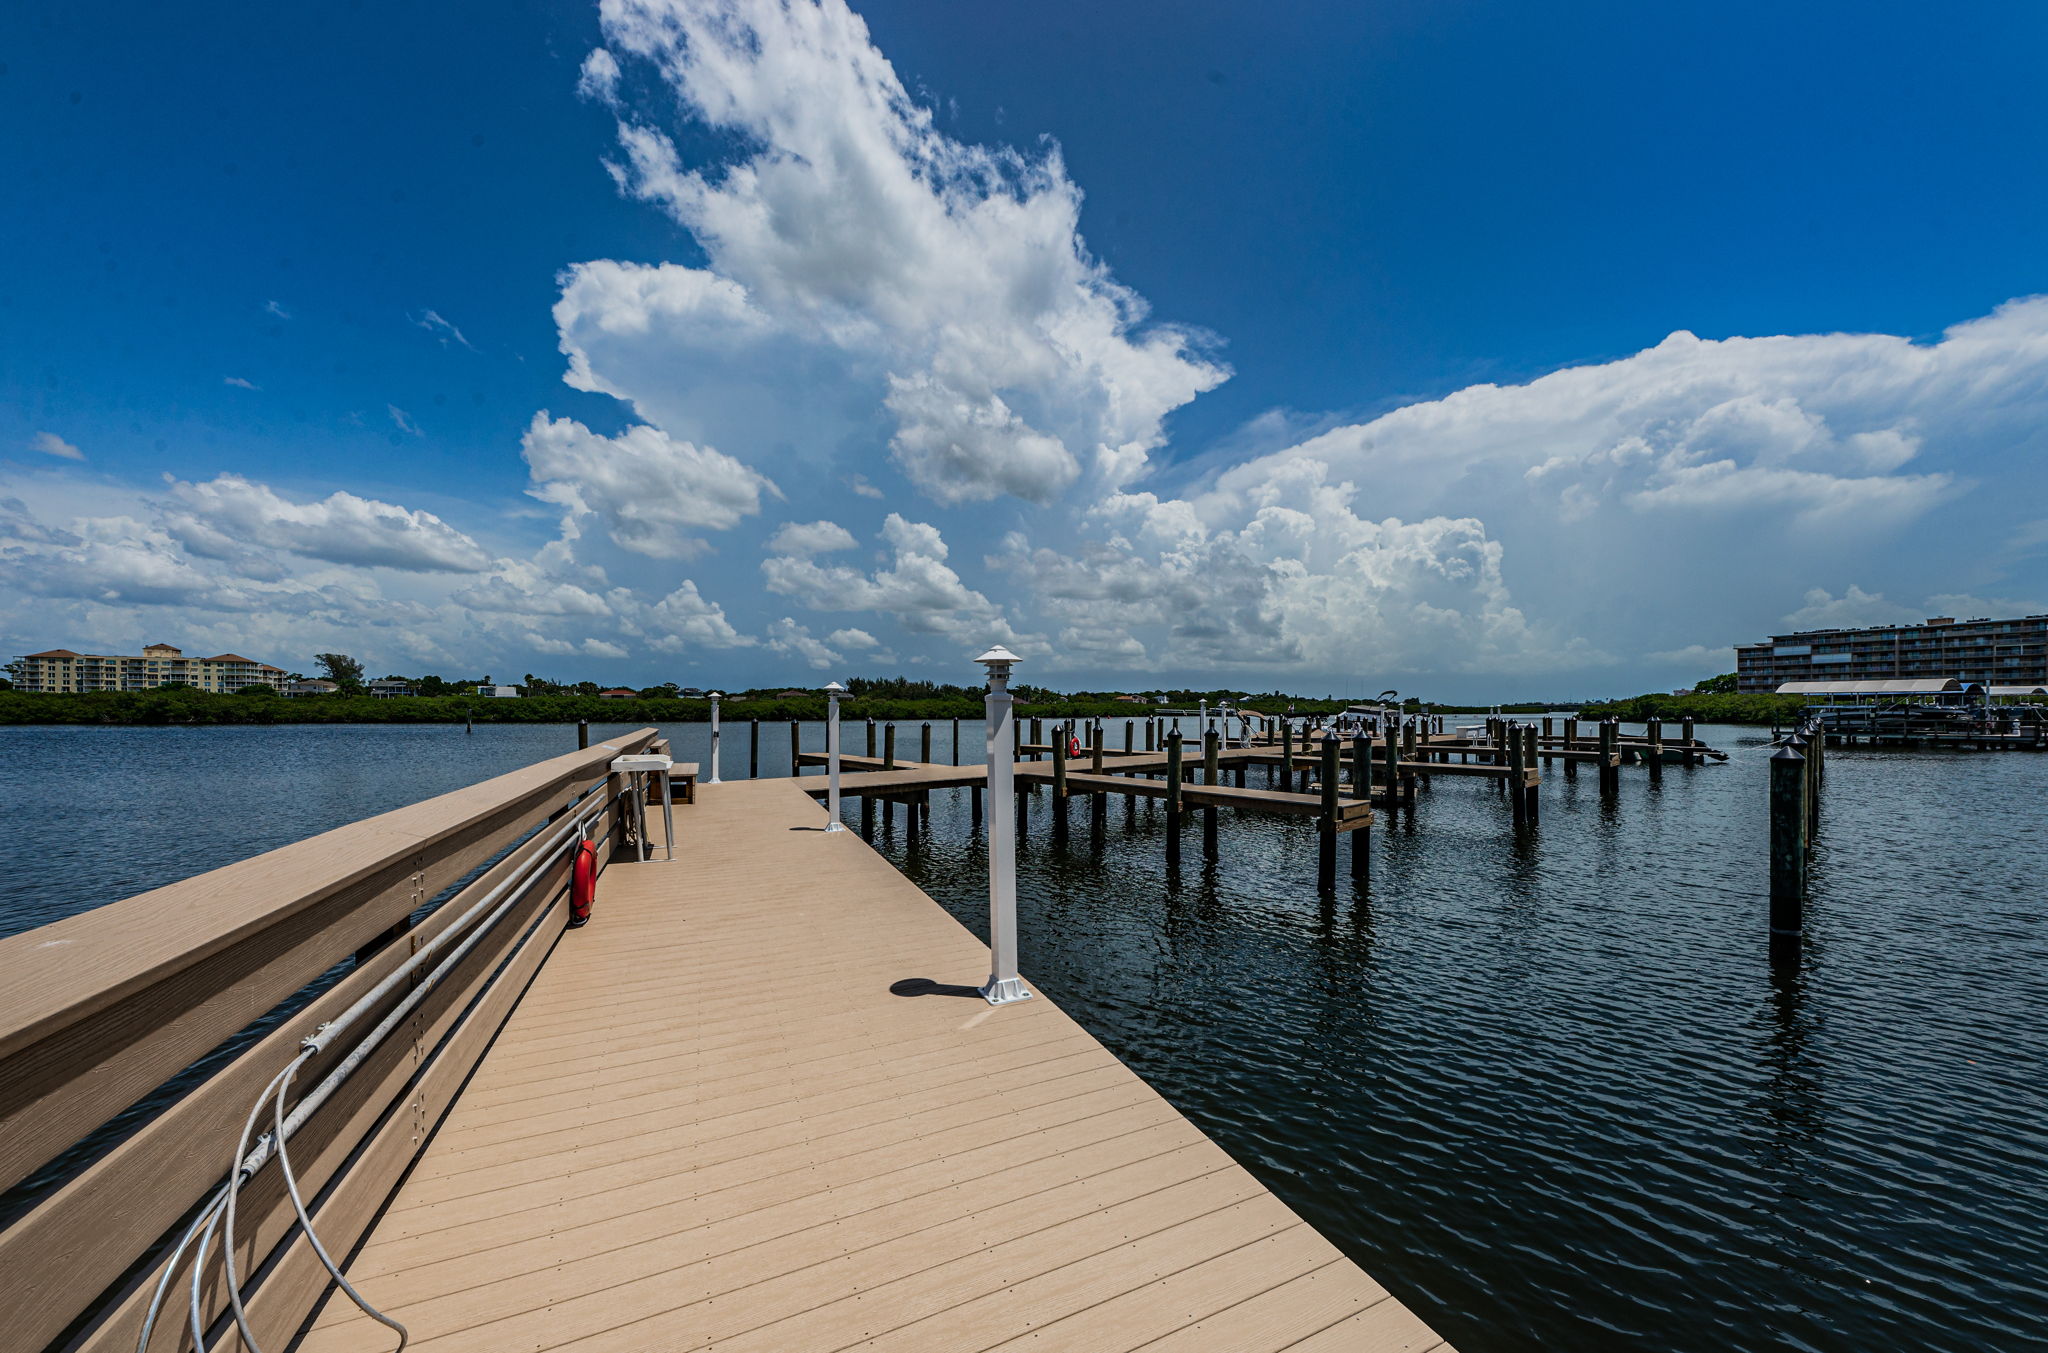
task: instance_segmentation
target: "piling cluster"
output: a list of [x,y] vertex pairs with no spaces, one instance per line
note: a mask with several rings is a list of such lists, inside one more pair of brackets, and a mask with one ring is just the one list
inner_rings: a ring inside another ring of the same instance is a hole
[[1828,732],[1815,722],[1786,737],[1770,759],[1769,791],[1769,925],[1773,959],[1796,961],[1809,888],[1812,844],[1819,825],[1820,786],[1824,777]]

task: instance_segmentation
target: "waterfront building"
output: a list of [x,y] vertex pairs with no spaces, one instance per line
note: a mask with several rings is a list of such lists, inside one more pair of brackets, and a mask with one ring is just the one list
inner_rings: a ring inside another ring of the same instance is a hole
[[1807,631],[1773,636],[1765,643],[1736,647],[1738,690],[1744,693],[1770,693],[1789,681],[1862,681],[1949,678],[1987,686],[2048,684],[2048,613],[2006,620],[1936,617],[1919,624]]
[[284,689],[284,694],[290,697],[302,697],[319,696],[335,694],[339,688],[337,683],[328,680],[302,678],[288,684]]
[[520,688],[508,685],[480,685],[475,688],[474,693],[479,696],[494,698],[517,698],[520,694]]
[[188,658],[175,645],[147,644],[139,655],[85,654],[61,648],[19,657],[17,688],[37,693],[73,693],[146,690],[178,683],[213,693],[235,693],[254,684],[282,689],[286,674],[282,669],[229,652],[209,658]]
[[386,677],[368,682],[365,686],[366,693],[373,697],[386,698],[409,697],[416,695],[416,690],[412,683],[402,678]]
[[615,688],[599,691],[599,697],[606,699],[629,699],[638,698],[638,692],[629,688]]

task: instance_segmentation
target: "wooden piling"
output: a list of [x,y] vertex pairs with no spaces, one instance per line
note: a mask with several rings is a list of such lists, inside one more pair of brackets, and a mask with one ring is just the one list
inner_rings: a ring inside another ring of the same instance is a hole
[[1504,782],[1509,797],[1513,824],[1518,829],[1527,826],[1527,801],[1522,789],[1525,744],[1518,728],[1503,725],[1504,739],[1508,777]]
[[1281,782],[1280,787],[1283,791],[1291,792],[1293,788],[1293,766],[1294,756],[1293,733],[1291,721],[1283,721],[1281,728],[1281,746],[1282,744],[1280,775]]
[[1104,753],[1105,731],[1099,719],[1094,722],[1091,731],[1091,773],[1102,774],[1104,767]]
[[1320,749],[1321,807],[1319,818],[1318,887],[1332,890],[1335,885],[1339,806],[1340,749],[1337,737],[1325,735]]
[[875,757],[877,753],[876,721],[871,717],[866,720],[866,737],[865,756],[871,759]]
[[[1413,760],[1417,754],[1416,728],[1413,723],[1404,720],[1401,735],[1402,750],[1404,759]],[[1410,772],[1402,778],[1401,789],[1403,800],[1412,805],[1416,796],[1417,777]]]
[[1134,721],[1126,719],[1124,723],[1124,751],[1127,756],[1134,752],[1134,740],[1135,730]]
[[919,761],[924,764],[930,764],[932,760],[932,729],[929,720],[921,724]]
[[895,744],[896,726],[894,722],[889,722],[884,729],[883,771],[892,771],[896,769],[895,760]]
[[800,723],[792,719],[789,724],[790,774],[793,779],[801,775],[800,752]]
[[1807,759],[1791,746],[1784,746],[1770,758],[1769,799],[1769,926],[1774,954],[1795,943],[1803,927],[1803,913],[1807,882]]
[[1362,734],[1354,734],[1351,743],[1351,786],[1353,798],[1369,801],[1371,794],[1371,752],[1369,740]]
[[1645,729],[1645,739],[1648,744],[1645,754],[1651,777],[1653,781],[1661,779],[1663,756],[1663,743],[1662,720],[1654,718],[1646,720]]
[[1056,725],[1052,748],[1052,808],[1054,835],[1057,840],[1064,841],[1068,823],[1068,774],[1069,740]]
[[960,719],[956,716],[951,721],[950,764],[957,766],[963,764],[961,760],[961,738]]
[[1182,737],[1177,728],[1166,733],[1167,774],[1166,778],[1167,790],[1165,797],[1166,813],[1166,849],[1169,864],[1179,864],[1182,809]]
[[1603,793],[1618,792],[1619,784],[1618,752],[1619,748],[1619,725],[1617,721],[1610,719],[1601,721],[1599,728],[1599,765],[1600,787]]
[[[1525,771],[1535,773],[1540,777],[1541,762],[1539,753],[1540,745],[1536,728],[1532,725],[1523,728]],[[1517,786],[1517,791],[1525,795],[1526,803],[1524,817],[1529,826],[1536,826],[1539,819],[1539,785],[1534,782]]]
[[1689,767],[1699,764],[1698,754],[1694,748],[1695,738],[1695,721],[1693,717],[1687,716],[1681,719],[1681,735],[1686,746],[1683,755],[1683,764]]
[[589,719],[578,719],[578,750],[587,750],[589,743]]
[[757,718],[749,720],[749,779],[760,779],[760,722]]
[[[1216,731],[1212,728],[1204,732],[1204,783],[1213,786],[1221,783],[1220,758],[1220,739]],[[1204,853],[1206,858],[1215,859],[1217,852],[1218,808],[1212,804],[1203,808]]]

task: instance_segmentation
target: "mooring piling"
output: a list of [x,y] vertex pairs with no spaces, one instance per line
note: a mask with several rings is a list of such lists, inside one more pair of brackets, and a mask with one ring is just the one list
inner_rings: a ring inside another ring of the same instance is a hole
[[792,719],[789,723],[790,775],[793,779],[801,775],[800,722]]
[[760,722],[758,718],[749,719],[749,779],[760,779]]
[[1333,734],[1324,733],[1320,746],[1321,810],[1319,814],[1318,886],[1326,890],[1335,888],[1340,794],[1339,778],[1341,773],[1339,741]]
[[[1204,783],[1212,787],[1221,783],[1219,752],[1220,740],[1216,731],[1212,728],[1204,730]],[[1203,808],[1204,857],[1214,860],[1217,854],[1218,808],[1212,803]]]
[[1166,806],[1166,847],[1168,864],[1173,865],[1179,864],[1182,807],[1183,761],[1182,736],[1176,727],[1166,734],[1167,769],[1165,802]]
[[1808,773],[1807,757],[1788,744],[1770,757],[1769,798],[1769,926],[1774,958],[1796,953],[1798,938],[1802,930],[1808,866],[1807,801]]
[[1503,730],[1509,776],[1504,782],[1509,799],[1513,824],[1518,830],[1527,826],[1527,800],[1522,788],[1525,769],[1525,743],[1518,725],[1504,725]]
[[589,719],[578,719],[578,750],[587,750],[589,743]]
[[1056,735],[1052,743],[1053,821],[1055,836],[1064,840],[1067,825],[1068,769],[1069,742],[1065,736],[1057,736],[1059,730],[1055,728]]
[[1523,794],[1526,800],[1524,816],[1526,823],[1531,826],[1537,825],[1539,819],[1540,745],[1536,728],[1532,725],[1523,728],[1525,782],[1517,785],[1516,792]]

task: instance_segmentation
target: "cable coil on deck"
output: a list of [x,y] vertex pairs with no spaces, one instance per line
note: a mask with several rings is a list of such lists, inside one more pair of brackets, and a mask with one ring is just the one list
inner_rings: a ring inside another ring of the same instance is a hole
[[[593,808],[558,825],[519,871],[494,886],[453,924],[441,931],[333,1020],[323,1024],[301,1042],[299,1053],[268,1083],[251,1108],[238,1139],[226,1179],[203,1204],[172,1250],[150,1301],[137,1344],[137,1353],[146,1353],[182,1257],[198,1241],[191,1265],[187,1313],[194,1350],[205,1350],[204,1291],[205,1260],[218,1229],[222,1246],[222,1268],[231,1315],[248,1353],[263,1353],[247,1317],[234,1260],[236,1205],[241,1190],[274,1155],[295,1214],[314,1253],[336,1284],[364,1314],[398,1332],[400,1353],[410,1340],[406,1327],[377,1309],[350,1283],[318,1237],[286,1150],[288,1141],[532,887],[560,844],[573,839],[581,853],[585,830],[606,808],[601,795]],[[371,1009],[447,948],[457,935],[464,936],[288,1115],[285,1107],[293,1079],[306,1064],[332,1045]],[[267,1105],[274,1125],[251,1145],[250,1138]]]

